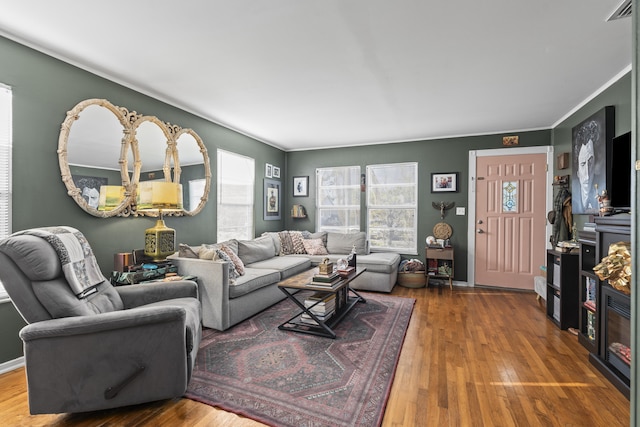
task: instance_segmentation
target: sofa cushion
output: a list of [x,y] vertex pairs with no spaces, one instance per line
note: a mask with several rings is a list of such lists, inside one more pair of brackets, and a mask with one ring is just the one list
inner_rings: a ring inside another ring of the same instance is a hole
[[221,245],[220,250],[226,254],[229,258],[233,264],[237,272],[240,276],[244,275],[244,263],[232,249],[225,245]]
[[318,239],[318,238],[322,239],[323,244],[326,249],[327,239],[327,234],[329,234],[325,231],[322,231],[314,233],[309,233],[302,236],[306,239]]
[[358,255],[356,261],[357,266],[362,267],[366,267],[367,272],[386,273],[392,273],[397,270],[401,259],[400,254],[385,252],[373,252],[367,255]]
[[293,254],[305,254],[306,252],[305,247],[303,242],[304,240],[302,232],[298,231],[290,231],[289,234],[291,238],[293,245]]
[[296,255],[288,255],[290,256],[275,257],[248,265],[247,268],[256,268],[271,270],[276,270],[280,272],[280,279],[284,279],[309,269],[311,266],[311,262],[307,257]]
[[347,233],[339,233],[329,232],[327,235],[327,240],[326,247],[328,252],[332,254],[342,254],[346,255],[350,254],[353,247],[355,246],[357,256],[358,255],[363,255],[367,253],[366,236],[365,232]]
[[238,255],[245,264],[250,264],[274,257],[276,254],[272,236],[263,236],[252,240],[242,241],[238,241]]
[[186,244],[179,244],[179,257],[188,258],[199,258],[198,253],[198,252],[200,248],[193,248]]
[[264,232],[260,237],[269,236],[272,238],[274,246],[274,255],[276,256],[280,255],[281,251],[281,247],[280,238],[278,232]]
[[280,255],[289,255],[294,253],[293,241],[292,240],[290,235],[288,231],[282,231],[278,233],[280,241],[281,246],[281,250]]
[[236,278],[240,276],[240,275],[235,266],[235,265],[229,256],[225,252],[220,249],[215,249],[215,257],[212,259],[215,261],[219,260],[227,262],[229,264],[228,271],[230,282],[234,282]]
[[328,253],[322,239],[318,238],[319,239],[304,239],[303,242],[306,253],[312,255],[327,255]]
[[200,259],[208,260],[212,260],[216,257],[216,253],[219,249],[219,247],[215,245],[202,245],[197,252],[199,260]]
[[245,267],[245,275],[237,278],[229,287],[229,298],[233,299],[249,293],[266,286],[275,285],[280,279],[280,271],[275,270]]

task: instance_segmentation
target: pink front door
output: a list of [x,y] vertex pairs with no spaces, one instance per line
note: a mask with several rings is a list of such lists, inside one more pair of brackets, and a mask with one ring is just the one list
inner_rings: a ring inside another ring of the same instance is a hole
[[546,154],[524,154],[517,155],[477,157],[476,162],[477,179],[476,184],[476,196],[475,283],[481,285],[522,289],[533,289],[534,277],[545,262],[546,232],[546,187]]

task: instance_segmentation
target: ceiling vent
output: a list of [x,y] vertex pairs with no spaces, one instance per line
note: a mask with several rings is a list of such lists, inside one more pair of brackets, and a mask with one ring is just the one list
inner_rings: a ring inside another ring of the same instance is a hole
[[605,21],[611,21],[624,18],[626,17],[630,17],[632,13],[632,0],[624,0],[616,9]]

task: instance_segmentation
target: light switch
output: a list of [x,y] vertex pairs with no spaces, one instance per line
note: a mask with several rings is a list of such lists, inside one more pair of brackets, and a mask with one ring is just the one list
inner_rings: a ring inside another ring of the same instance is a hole
[[456,215],[465,215],[465,207],[456,207]]

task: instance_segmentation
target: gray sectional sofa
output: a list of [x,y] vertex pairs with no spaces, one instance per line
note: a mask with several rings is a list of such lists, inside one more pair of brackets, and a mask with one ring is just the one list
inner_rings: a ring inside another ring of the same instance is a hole
[[[178,267],[179,274],[196,276],[202,305],[203,326],[222,331],[246,319],[285,298],[284,294],[277,286],[279,281],[309,269],[327,258],[335,262],[340,258],[345,258],[355,246],[358,266],[367,268],[366,272],[352,281],[350,286],[359,290],[390,292],[396,283],[400,256],[394,253],[370,253],[364,232],[345,234],[326,232],[312,234],[307,232],[275,232],[250,240],[231,240],[211,245],[189,246],[180,244],[180,250],[168,258]],[[302,233],[304,244],[321,241],[327,253],[323,254],[314,249],[309,253],[302,247],[298,233]],[[283,237],[290,233],[298,238],[297,245],[289,246]]]

